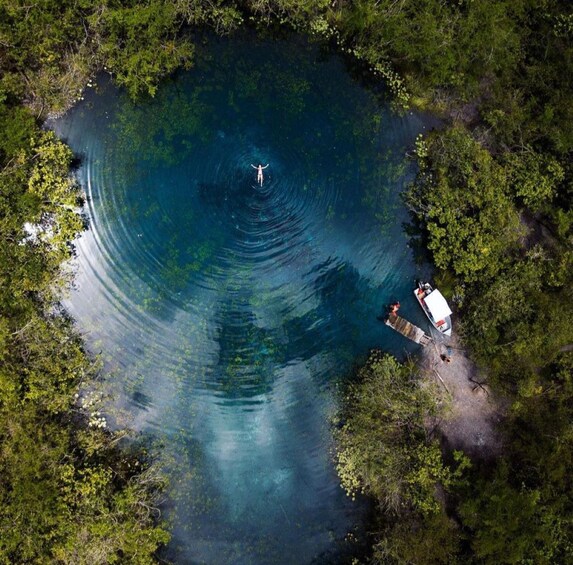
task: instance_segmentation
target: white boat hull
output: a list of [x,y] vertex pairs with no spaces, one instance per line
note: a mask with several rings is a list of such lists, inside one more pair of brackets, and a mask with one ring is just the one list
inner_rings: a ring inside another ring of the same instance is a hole
[[451,312],[447,303],[439,291],[432,288],[428,283],[420,284],[418,288],[414,290],[415,297],[431,323],[439,332],[447,336],[451,336],[452,331]]

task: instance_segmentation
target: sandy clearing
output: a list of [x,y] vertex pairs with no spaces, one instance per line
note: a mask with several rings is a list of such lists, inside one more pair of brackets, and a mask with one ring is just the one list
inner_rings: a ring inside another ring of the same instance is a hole
[[[479,373],[477,367],[468,357],[455,333],[449,338],[432,329],[433,343],[424,348],[420,360],[420,367],[424,378],[437,382],[443,391],[450,408],[443,419],[438,423],[437,428],[441,434],[443,447],[448,451],[454,449],[464,451],[471,459],[490,459],[500,455],[502,448],[502,443],[498,425],[501,421],[505,412],[504,403],[499,399],[494,398],[485,381],[485,377]],[[450,363],[442,358],[448,355]]]

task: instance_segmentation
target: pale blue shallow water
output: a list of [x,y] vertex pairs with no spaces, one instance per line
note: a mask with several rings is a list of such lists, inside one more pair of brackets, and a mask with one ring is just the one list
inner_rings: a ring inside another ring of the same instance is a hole
[[[343,63],[299,39],[268,42],[251,39],[211,40],[199,49],[195,68],[162,85],[155,99],[135,105],[103,78],[97,91],[51,126],[83,159],[77,176],[87,192],[90,228],[79,240],[75,287],[66,303],[94,352],[101,352],[115,395],[116,420],[158,437],[171,485],[164,511],[173,525],[174,538],[165,555],[177,563],[332,563],[353,548],[344,538],[363,520],[364,504],[350,502],[339,486],[332,461],[331,421],[336,405],[336,383],[370,348],[380,347],[399,356],[417,348],[376,320],[388,302],[400,299],[405,317],[427,326],[411,295],[415,277],[425,274],[415,265],[401,224],[408,219],[398,195],[413,173],[405,155],[428,121],[417,115],[398,116],[349,77]],[[251,163],[270,163],[263,186],[258,186]]]

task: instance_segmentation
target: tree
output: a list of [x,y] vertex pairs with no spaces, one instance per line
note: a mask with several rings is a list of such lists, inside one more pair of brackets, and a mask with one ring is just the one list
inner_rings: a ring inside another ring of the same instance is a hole
[[407,202],[416,215],[423,220],[428,237],[428,247],[438,268],[445,270],[451,270],[465,282],[471,282],[495,276],[506,262],[511,250],[515,248],[523,231],[520,227],[518,214],[508,195],[508,181],[504,170],[493,160],[492,156],[461,127],[453,127],[432,136],[424,146],[421,169],[416,181],[411,187],[407,196]]
[[391,356],[373,352],[364,366],[358,370],[357,381],[350,384],[344,395],[342,415],[344,424],[336,434],[337,446],[337,468],[343,488],[352,496],[359,492],[372,496],[382,511],[381,525],[377,533],[375,555],[381,560],[396,559],[400,562],[416,562],[420,555],[438,561],[456,553],[459,540],[456,524],[446,515],[438,492],[448,491],[458,485],[469,462],[461,453],[456,453],[453,467],[444,464],[437,439],[430,436],[427,431],[428,422],[438,416],[437,392],[420,383],[411,367],[401,365]]
[[474,497],[468,496],[461,505],[460,510],[464,523],[475,530],[472,536],[472,547],[477,558],[486,563],[520,563],[527,559],[531,559],[538,563],[543,562],[541,552],[537,551],[536,545],[544,535],[536,510],[540,495],[538,491],[512,487],[509,483],[509,472],[506,466],[501,466],[492,480],[481,480],[478,489],[479,494]]
[[159,78],[181,67],[189,68],[193,52],[192,43],[187,39],[179,39],[178,34],[180,23],[176,6],[172,1],[154,0],[147,3],[109,9],[100,14],[96,13],[91,18],[91,22],[98,35],[99,50],[107,68],[114,73],[118,84],[126,87],[131,97],[135,99],[142,94],[155,95]]
[[535,212],[539,211],[541,207],[549,205],[557,192],[558,186],[564,179],[565,173],[559,162],[552,156],[535,152],[530,147],[519,153],[509,153],[505,158],[510,187],[515,196],[529,209]]

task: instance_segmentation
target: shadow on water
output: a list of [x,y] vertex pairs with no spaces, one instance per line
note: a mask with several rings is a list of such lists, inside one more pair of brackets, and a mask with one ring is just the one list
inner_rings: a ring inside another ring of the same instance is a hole
[[[359,533],[369,510],[364,502],[352,503],[340,488],[332,460],[331,422],[336,412],[336,384],[370,348],[380,347],[402,356],[416,348],[376,319],[385,304],[398,299],[414,323],[424,320],[411,293],[418,272],[401,225],[408,218],[398,195],[415,173],[405,155],[426,123],[420,115],[395,116],[373,91],[363,88],[349,75],[342,60],[300,38],[264,40],[252,38],[212,39],[198,46],[195,68],[162,85],[155,98],[135,105],[103,77],[84,102],[53,125],[82,158],[77,174],[88,196],[86,211],[91,226],[78,243],[76,285],[65,305],[87,336],[91,350],[102,350],[117,410],[134,429],[154,435],[162,446],[158,451],[171,484],[164,510],[173,528],[173,539],[165,555],[179,563],[333,563],[363,549],[348,532]],[[270,163],[261,186],[251,165]]]

